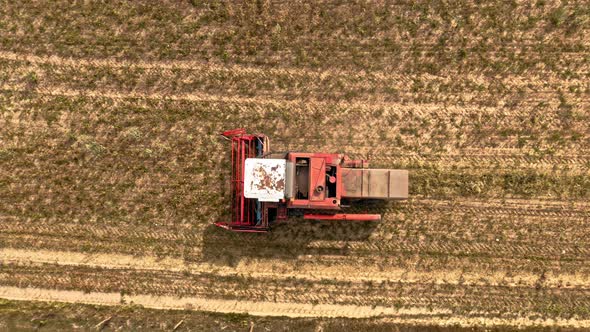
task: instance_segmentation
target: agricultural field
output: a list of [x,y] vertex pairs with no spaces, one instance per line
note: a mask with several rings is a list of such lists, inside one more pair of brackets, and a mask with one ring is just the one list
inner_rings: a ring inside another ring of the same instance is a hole
[[[0,11],[0,299],[0,328],[88,328],[171,329],[182,320],[176,330],[374,330],[536,329],[590,329],[590,4],[586,1],[316,1],[161,1],[105,2],[56,0],[47,2],[3,1]],[[410,200],[360,207],[364,211],[384,215],[378,223],[291,221],[266,234],[234,234],[211,224],[229,218],[230,146],[218,136],[221,131],[240,127],[270,136],[273,151],[336,152],[371,160],[372,166],[410,170]]]

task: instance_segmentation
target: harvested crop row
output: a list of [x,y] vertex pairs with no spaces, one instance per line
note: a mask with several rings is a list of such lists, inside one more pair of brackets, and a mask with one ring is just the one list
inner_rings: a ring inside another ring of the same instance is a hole
[[[205,261],[197,262],[179,258],[170,257],[126,255],[121,253],[92,253],[4,248],[0,250],[0,259],[3,263],[24,266],[51,264],[76,267],[89,267],[107,269],[128,269],[146,271],[157,271],[180,272],[191,274],[211,273],[221,276],[246,276],[254,278],[273,278],[279,280],[298,279],[319,282],[326,279],[344,282],[389,283],[423,283],[480,286],[537,287],[542,281],[541,286],[551,288],[584,289],[590,282],[590,274],[583,275],[581,270],[569,275],[563,271],[554,272],[530,273],[522,271],[510,270],[493,272],[480,270],[467,271],[455,267],[432,271],[413,269],[406,269],[390,264],[379,265],[377,269],[375,262],[366,266],[362,271],[354,271],[358,268],[343,259],[330,262],[300,257],[295,265],[288,261],[277,259],[264,260],[248,257],[233,266],[225,266]],[[359,265],[368,259],[360,258]]]
[[[459,316],[452,316],[447,313],[418,310],[397,310],[387,311],[380,307],[362,308],[353,308],[340,306],[291,304],[261,303],[224,301],[205,299],[186,299],[165,298],[165,306],[160,298],[146,296],[124,297],[137,305],[120,305],[120,294],[103,294],[41,289],[24,290],[12,287],[2,287],[1,296],[13,299],[3,301],[5,312],[0,313],[2,320],[2,327],[34,329],[41,325],[48,330],[59,330],[71,328],[91,329],[104,321],[104,317],[112,317],[108,322],[108,327],[115,329],[168,329],[180,326],[180,330],[199,330],[208,329],[217,330],[230,328],[238,330],[247,326],[270,330],[282,329],[305,330],[322,329],[326,331],[341,331],[345,329],[364,330],[377,328],[398,331],[419,328],[435,328],[440,332],[475,331],[485,331],[492,327],[496,329],[517,326],[523,331],[549,331],[557,326],[568,331],[576,331],[590,326],[590,321],[575,319],[543,319],[538,317],[512,319]],[[340,316],[340,313],[347,313],[357,317],[368,317],[392,313],[387,318],[327,318]],[[44,316],[40,319],[37,312],[52,312]],[[251,315],[280,316],[278,317],[259,317]],[[31,298],[40,302],[30,302]],[[215,312],[202,312],[207,309]],[[240,310],[243,314],[234,314]],[[186,308],[194,308],[190,312]]]
[[[398,104],[370,105],[342,104],[270,101],[266,103],[263,98],[235,98],[202,94],[179,96],[162,94],[146,95],[139,93],[124,94],[95,91],[82,91],[48,87],[38,87],[28,93],[24,90],[5,90],[7,96],[19,97],[20,104],[33,97],[31,103],[25,114],[38,114],[38,120],[54,123],[61,117],[65,125],[80,116],[84,124],[92,113],[100,119],[107,117],[129,115],[128,126],[140,119],[161,127],[163,122],[151,123],[158,119],[177,122],[177,127],[189,124],[182,122],[201,119],[212,126],[204,129],[218,131],[220,121],[235,126],[242,124],[265,130],[280,143],[311,145],[357,145],[377,148],[387,146],[417,153],[452,152],[458,149],[475,148],[518,148],[531,155],[550,155],[558,153],[562,148],[589,150],[586,129],[583,125],[589,116],[582,104],[545,104],[513,111],[505,108],[486,108],[453,106],[443,107],[433,104]],[[99,104],[103,110],[98,115],[96,108],[89,109],[90,114],[67,114],[74,104],[86,104],[86,108]],[[351,121],[356,121],[355,130],[351,131],[347,124]],[[19,112],[23,108],[15,105],[9,109]],[[327,124],[334,128],[330,131],[321,130]],[[301,127],[307,128],[306,133],[299,134]],[[286,142],[285,137],[294,137],[294,141]]]
[[[0,284],[12,286],[17,284],[21,287],[44,287],[71,290],[84,290],[88,292],[115,292],[134,295],[145,293],[159,295],[191,296],[206,297],[213,295],[218,298],[301,303],[369,305],[376,303],[386,307],[416,307],[449,308],[455,313],[467,314],[486,310],[492,303],[502,312],[514,312],[513,317],[517,317],[518,309],[526,308],[527,312],[555,318],[561,317],[560,312],[551,312],[549,304],[553,303],[582,318],[589,314],[581,308],[587,306],[588,291],[584,289],[564,289],[556,290],[542,288],[478,286],[442,284],[398,283],[383,282],[379,284],[365,283],[342,282],[327,280],[312,283],[298,279],[281,280],[243,277],[224,277],[206,274],[188,275],[160,271],[156,274],[144,271],[95,269],[91,268],[44,265],[42,266],[12,266],[10,274],[0,273]],[[531,303],[529,298],[535,298],[535,302]]]
[[[569,167],[587,169],[588,162],[587,150],[581,149],[578,155],[564,156],[557,148],[561,146],[586,146],[585,138],[572,133],[571,128],[559,138],[559,131],[555,131],[549,136],[537,128],[532,132],[522,128],[513,133],[500,134],[475,123],[468,127],[462,126],[453,129],[448,125],[441,127],[437,116],[411,117],[404,123],[411,128],[423,127],[422,131],[428,134],[419,138],[402,127],[399,134],[383,134],[367,133],[361,137],[371,126],[359,127],[355,134],[338,137],[335,133],[322,133],[318,136],[287,140],[287,136],[295,134],[294,128],[298,126],[297,120],[291,129],[281,133],[276,127],[270,131],[277,134],[273,141],[276,149],[298,149],[323,147],[350,152],[369,158],[376,158],[382,164],[386,159],[395,162],[394,155],[400,155],[399,162],[414,163],[420,166],[419,162],[427,158],[447,160],[454,159],[457,166],[461,165],[462,157],[473,162],[488,158],[487,167],[502,166],[503,162],[528,165],[556,163],[555,167]],[[163,130],[174,129],[176,144],[183,143],[189,136],[202,141],[203,137],[189,131],[188,127],[196,121],[210,123],[211,127],[205,127],[209,136],[222,128],[215,124],[220,120],[229,122],[240,121],[242,125],[265,128],[268,124],[268,119],[278,119],[277,127],[290,120],[267,111],[262,114],[256,114],[261,110],[257,106],[245,108],[226,103],[188,102],[168,102],[131,100],[123,101],[111,101],[107,99],[82,97],[51,97],[47,99],[38,95],[30,103],[20,106],[14,105],[13,114],[4,114],[6,133],[14,137],[18,132],[13,127],[26,120],[28,127],[17,127],[23,136],[38,129],[47,128],[62,136],[70,131],[87,131],[90,124],[105,126],[105,121],[118,123],[119,133],[105,127],[97,133],[89,132],[89,134],[118,134],[132,143],[143,137],[153,140],[157,138],[169,140],[173,137],[163,137]],[[177,122],[175,126],[163,126],[155,120],[163,116]],[[100,114],[85,114],[84,109],[93,107],[107,108]],[[342,119],[341,127],[347,119],[364,113],[346,112],[339,115]],[[160,146],[147,145],[154,152],[172,147],[160,141]],[[460,138],[452,139],[454,130],[462,130]],[[349,146],[335,145],[338,138],[350,144]],[[481,123],[490,121],[491,117],[479,115]],[[115,116],[127,115],[126,121],[122,123]],[[513,145],[512,149],[493,147],[506,144]],[[219,111],[213,113],[207,108],[219,106]],[[508,120],[505,124],[497,123],[494,130],[502,130],[496,126],[510,125]],[[68,111],[74,104],[77,110],[74,114]],[[505,151],[511,151],[510,158],[504,157]],[[483,143],[489,147],[483,149],[478,147]],[[237,112],[235,117],[231,117],[230,112]],[[180,106],[189,108],[180,112]],[[544,144],[548,150],[539,150]],[[62,126],[52,128],[51,123]],[[494,134],[485,136],[487,130]],[[201,143],[211,143],[212,138]],[[320,118],[329,116],[318,113]],[[431,125],[419,125],[425,121]],[[7,140],[5,149],[11,146]],[[408,115],[414,111],[410,107]],[[114,137],[106,137],[110,142]],[[373,121],[368,124],[379,125]],[[144,153],[142,149],[135,153]],[[462,150],[466,154],[460,157]],[[388,141],[393,143],[386,147]],[[406,117],[402,114],[395,117]],[[223,148],[217,144],[212,146]]]
[[[557,5],[522,3],[475,4],[470,0],[454,7],[435,3],[399,3],[390,6],[384,3],[364,2],[344,4],[325,2],[312,5],[272,3],[256,5],[245,3],[225,3],[217,6],[164,3],[156,9],[144,4],[73,6],[66,2],[56,2],[50,6],[31,4],[12,4],[4,9],[0,20],[8,22],[0,43],[7,50],[29,53],[84,57],[116,57],[130,59],[204,59],[274,65],[338,67],[350,66],[356,69],[390,69],[394,63],[396,71],[441,73],[451,67],[490,73],[507,71],[516,72],[547,71],[573,72],[588,62],[582,57],[575,57],[569,61],[561,61],[567,52],[587,52],[587,27],[584,20],[587,14],[583,3]],[[496,60],[481,55],[496,54]]]
[[241,73],[238,68],[202,65],[189,69],[136,68],[132,66],[90,66],[58,65],[46,60],[32,62],[26,61],[0,60],[0,64],[8,68],[5,82],[26,87],[33,79],[35,85],[58,87],[65,90],[100,91],[126,93],[141,93],[147,95],[168,95],[173,96],[194,95],[198,92],[211,95],[222,95],[227,98],[245,98],[252,97],[291,101],[303,99],[307,103],[351,102],[384,105],[395,103],[410,104],[426,103],[452,105],[491,107],[506,107],[517,110],[523,107],[535,107],[541,104],[558,104],[562,99],[574,104],[581,104],[590,91],[583,80],[555,78],[510,76],[502,79],[480,77],[456,79],[428,75],[384,76],[356,77],[348,75],[317,72],[313,74],[297,76],[286,74],[260,71]]
[[[117,250],[129,253],[152,252],[157,255],[180,255],[189,260],[202,259],[227,263],[226,259],[233,260],[246,258],[250,255],[257,257],[269,257],[280,254],[293,257],[305,255],[316,255],[323,260],[328,255],[335,255],[342,258],[373,257],[375,252],[403,255],[421,251],[422,255],[437,257],[441,255],[478,258],[501,263],[503,257],[527,259],[536,258],[531,262],[522,264],[522,268],[531,269],[547,266],[558,260],[569,259],[574,266],[583,265],[588,254],[585,243],[589,241],[589,234],[583,230],[587,212],[554,202],[539,203],[535,205],[519,204],[517,200],[504,207],[497,202],[491,204],[454,201],[414,200],[407,204],[396,204],[371,208],[369,212],[384,213],[384,220],[378,224],[351,224],[329,223],[314,224],[306,221],[296,220],[290,224],[277,226],[272,234],[265,236],[235,236],[205,225],[175,224],[147,224],[109,221],[108,225],[95,224],[86,222],[68,223],[50,219],[38,219],[27,222],[14,218],[4,220],[2,230],[11,240],[5,238],[5,245],[21,247],[31,245],[27,239],[34,239],[33,246],[39,248],[65,249],[110,252]],[[552,245],[545,244],[548,237],[556,239]],[[66,239],[61,236],[64,232],[70,236]]]
[[[200,79],[222,85],[232,84],[236,81],[246,84],[252,84],[248,80],[261,80],[269,83],[254,87],[262,90],[281,87],[287,87],[297,89],[307,89],[302,85],[325,88],[337,86],[341,87],[347,84],[354,86],[369,85],[393,85],[397,88],[408,88],[414,84],[428,86],[442,86],[437,90],[444,90],[448,92],[459,92],[465,89],[480,90],[493,87],[502,88],[495,92],[510,92],[506,87],[520,87],[546,89],[560,88],[565,83],[569,87],[584,86],[585,81],[577,78],[559,76],[554,72],[541,75],[529,73],[525,76],[515,75],[491,78],[477,73],[446,72],[444,76],[437,76],[429,74],[401,74],[390,71],[353,71],[342,68],[325,68],[317,69],[301,67],[269,67],[200,61],[143,61],[139,60],[133,61],[114,58],[76,58],[52,56],[39,56],[28,53],[19,53],[0,51],[0,57],[12,74],[21,70],[33,69],[34,70],[59,68],[77,75],[85,71],[102,70],[101,74],[119,75],[121,71],[135,73],[133,79],[137,79],[137,75],[157,75],[166,77],[182,73],[184,77]],[[566,52],[564,56],[577,56],[583,52]],[[185,79],[180,82],[168,82],[172,84],[184,83]],[[462,80],[458,82],[454,76],[460,76]]]

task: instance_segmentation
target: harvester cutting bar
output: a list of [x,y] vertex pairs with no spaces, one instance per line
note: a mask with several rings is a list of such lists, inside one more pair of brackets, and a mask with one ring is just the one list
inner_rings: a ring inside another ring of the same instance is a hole
[[[264,152],[264,137],[256,135],[249,135],[242,129],[223,132],[223,136],[231,140],[231,158],[232,168],[231,181],[232,203],[232,219],[231,228],[239,229],[242,228],[250,228],[254,226],[263,227],[267,225],[260,225],[260,218],[257,218],[259,208],[257,204],[256,200],[244,197],[244,166],[246,158],[253,158],[261,156]],[[222,227],[226,227],[228,225],[222,224],[217,224]]]
[[244,182],[244,173],[243,162],[246,158],[251,157],[253,148],[251,138],[242,136],[236,136],[232,138],[232,163],[233,167],[232,176],[232,180],[234,207],[232,218],[237,225],[250,225],[251,216],[249,208],[249,199],[244,198],[243,194]]
[[371,221],[376,221],[381,220],[381,216],[378,214],[304,214],[304,219],[323,220],[338,220]]

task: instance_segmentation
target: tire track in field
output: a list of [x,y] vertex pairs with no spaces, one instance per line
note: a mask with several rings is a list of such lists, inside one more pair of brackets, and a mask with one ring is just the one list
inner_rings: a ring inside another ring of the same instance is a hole
[[193,310],[226,313],[243,313],[260,316],[314,317],[340,317],[363,318],[378,316],[430,315],[451,314],[448,310],[429,311],[425,309],[396,309],[379,306],[362,306],[323,304],[285,303],[254,301],[242,301],[205,298],[143,295],[126,295],[122,297],[120,293],[88,293],[80,291],[53,290],[36,288],[21,288],[5,286],[0,286],[0,298],[19,300],[50,301],[61,302],[95,304],[100,305],[120,305],[124,303],[131,303],[149,308],[160,309]]
[[590,328],[590,320],[576,319],[545,319],[486,317],[453,315],[447,310],[431,310],[419,308],[405,309],[395,309],[378,306],[348,306],[338,305],[261,302],[224,300],[205,298],[140,295],[127,295],[123,297],[118,293],[88,293],[80,291],[73,291],[53,290],[38,288],[22,288],[3,286],[0,289],[0,298],[14,300],[37,301],[46,301],[72,303],[83,303],[97,305],[119,306],[123,303],[133,303],[147,308],[181,310],[194,310],[224,313],[245,313],[258,316],[317,317],[352,317],[356,318],[379,317],[388,317],[379,319],[385,322],[404,324],[471,327],[476,326],[518,326]]
[[104,240],[113,239],[131,241],[140,239],[143,240],[155,240],[165,242],[175,242],[179,241],[183,243],[193,242],[199,244],[202,240],[202,230],[209,225],[205,224],[198,224],[194,226],[180,227],[139,226],[122,224],[117,226],[80,224],[63,222],[30,222],[22,221],[15,217],[12,222],[7,220],[10,218],[0,217],[0,221],[5,220],[0,225],[0,231],[5,234],[26,234],[44,236],[57,236],[61,235],[69,237],[96,239]]
[[[403,283],[388,280],[375,285],[373,281],[355,282],[325,279],[315,282],[306,279],[278,278],[272,274],[269,278],[237,275],[227,276],[205,272],[189,275],[187,270],[181,273],[169,271],[148,271],[144,270],[92,268],[86,266],[28,265],[12,265],[11,274],[1,273],[0,277],[4,285],[36,287],[40,285],[57,289],[95,291],[116,291],[128,294],[142,294],[186,296],[195,296],[252,300],[281,302],[368,305],[382,304],[388,306],[396,303],[410,307],[424,307],[430,305],[436,307],[487,311],[489,307],[499,306],[507,310],[526,307],[530,313],[545,309],[541,306],[533,306],[525,301],[536,294],[536,287],[545,287],[548,296],[540,299],[543,303],[549,301],[569,307],[572,301],[582,301],[580,305],[585,305],[588,291],[587,287],[565,288],[558,285],[559,293],[547,287],[540,278],[533,287],[518,285],[508,287],[505,283],[497,286],[486,285],[484,280],[477,285],[465,284],[464,279],[455,285],[445,282],[435,284],[431,281]],[[128,279],[123,284],[121,279]],[[487,294],[484,299],[480,294]]]
[[[541,201],[535,202],[520,200],[490,200],[484,201],[462,200],[439,200],[414,198],[405,203],[382,206],[346,208],[348,212],[360,212],[365,210],[383,215],[385,222],[400,213],[413,215],[412,219],[420,218],[427,220],[431,216],[451,213],[454,217],[468,215],[481,217],[509,218],[501,223],[512,222],[514,218],[533,218],[523,224],[525,225],[532,222],[554,224],[556,220],[570,220],[570,223],[562,223],[564,228],[569,224],[590,219],[590,208],[586,202]],[[119,225],[92,225],[40,220],[33,222],[27,222],[16,217],[0,217],[0,230],[5,234],[53,237],[60,238],[63,234],[80,239],[112,240],[121,243],[138,241],[157,242],[154,244],[174,246],[187,243],[199,244],[205,240],[202,232],[209,224],[163,226],[153,225],[129,225],[124,223]],[[367,250],[416,251],[433,250],[439,252],[475,251],[480,252],[494,248],[489,252],[496,252],[498,246],[505,245],[502,250],[510,249],[522,255],[535,253],[524,248],[525,244],[503,243],[464,243],[460,245],[442,244],[431,244],[427,246],[402,242],[390,243],[390,241],[375,243],[364,243],[367,241],[351,243],[350,249]],[[338,242],[329,241],[312,247],[339,247]],[[310,234],[303,232],[287,241],[300,241]],[[255,246],[256,239],[241,239]],[[410,224],[400,226],[402,230],[410,230]],[[431,229],[422,230],[421,233],[437,231],[435,227]],[[574,251],[580,255],[584,253],[584,247]],[[554,253],[558,247],[545,247]],[[457,227],[464,222],[452,222]]]
[[[408,201],[408,210],[426,211],[433,212],[452,211],[456,213],[470,213],[476,215],[481,215],[496,216],[500,215],[521,216],[572,218],[590,218],[590,204],[586,201],[575,201],[512,199],[488,199],[484,200],[472,199],[462,199],[440,200],[425,198],[413,198]],[[379,211],[383,213],[395,211],[388,208]]]
[[[397,294],[395,302],[406,308],[421,308],[430,307],[443,310],[468,308],[469,312],[486,313],[489,307],[498,306],[506,309],[527,307],[529,313],[536,313],[544,307],[526,303],[526,299],[536,292],[535,288],[518,286],[507,289],[504,285],[496,287],[487,285],[477,286],[466,285],[462,283],[457,287],[446,284],[435,285],[431,282],[400,285],[399,283],[386,282],[375,288],[371,283],[357,283],[330,281],[310,284],[302,280],[286,279],[278,282],[274,276],[269,280],[238,276],[231,278],[227,278],[209,274],[192,276],[164,271],[157,273],[148,273],[143,271],[92,269],[82,267],[74,269],[55,266],[27,266],[14,268],[13,278],[17,278],[18,284],[33,287],[43,286],[57,289],[72,290],[82,289],[88,292],[103,292],[118,291],[124,293],[123,297],[150,294],[162,297],[168,296],[229,298],[240,301],[270,301],[277,303],[344,305],[392,307],[393,294]],[[539,300],[543,303],[550,301],[570,307],[572,301],[576,301],[581,305],[585,305],[587,301],[581,300],[587,292],[586,288],[569,290],[563,289],[558,293]],[[15,286],[15,281],[6,280],[6,275],[2,275],[4,286]],[[128,279],[125,283],[120,282],[124,274]],[[521,297],[525,296],[525,303]]]
[[[171,255],[177,257],[183,257],[191,261],[210,261],[222,264],[233,264],[251,256],[265,260],[275,256],[295,263],[303,257],[314,257],[322,263],[346,260],[352,262],[362,258],[379,260],[376,252],[393,256],[408,256],[420,254],[424,257],[460,258],[485,260],[491,262],[501,262],[508,256],[521,261],[521,265],[529,270],[537,265],[551,266],[556,262],[567,260],[569,265],[584,266],[588,261],[587,240],[565,242],[568,238],[579,237],[577,233],[571,231],[561,234],[556,231],[544,233],[546,237],[535,233],[534,241],[498,240],[491,239],[473,240],[463,225],[462,232],[457,235],[453,233],[449,234],[437,229],[424,231],[423,226],[404,227],[391,236],[386,232],[373,236],[370,241],[314,239],[309,232],[293,231],[281,232],[280,235],[292,234],[294,236],[286,240],[271,238],[230,240],[228,235],[209,235],[202,240],[188,241],[179,240],[175,241],[157,240],[141,238],[117,238],[113,237],[99,238],[80,236],[70,236],[66,241],[59,233],[47,234],[4,232],[0,239],[4,246],[15,248],[29,248],[59,250],[83,250],[93,252],[119,252],[131,254]],[[557,236],[566,237],[558,243],[548,246],[537,239]],[[424,237],[438,237],[442,238],[423,241]],[[490,235],[503,233],[496,231]],[[412,233],[412,238],[407,237]]]
[[[9,265],[13,268],[10,274],[0,272],[0,283],[7,286],[45,287],[57,289],[95,291],[107,292],[114,291],[126,294],[141,294],[185,296],[198,296],[240,300],[246,300],[305,303],[316,303],[350,305],[376,305],[393,306],[397,303],[407,307],[421,307],[428,306],[468,310],[487,311],[489,307],[501,306],[506,310],[522,309],[523,305],[532,313],[545,310],[542,306],[531,306],[527,299],[536,296],[539,287],[543,288],[547,297],[537,299],[545,303],[549,300],[553,303],[570,307],[572,301],[578,301],[583,306],[587,304],[589,291],[587,287],[564,288],[558,285],[558,289],[550,289],[539,279],[534,287],[518,285],[509,287],[505,285],[492,286],[483,284],[471,285],[460,282],[457,286],[446,282],[436,284],[431,281],[406,283],[386,281],[376,284],[372,281],[356,282],[322,279],[318,283],[303,279],[269,277],[256,278],[241,275],[225,276],[205,272],[191,275],[186,272],[154,271],[122,269],[117,270],[98,268],[62,266],[51,264],[43,265]],[[482,294],[488,295],[482,298]]]
[[[544,201],[532,201],[513,199],[468,200],[466,199],[440,200],[425,198],[413,198],[407,202],[363,207],[346,208],[346,212],[369,212],[383,215],[384,223],[393,225],[400,224],[397,219],[400,214],[410,215],[412,218],[404,217],[403,224],[398,227],[398,231],[413,231],[421,221],[436,220],[448,215],[450,219],[445,224],[449,222],[465,231],[470,231],[463,219],[467,216],[477,217],[477,220],[468,219],[470,224],[481,219],[479,224],[486,225],[485,217],[495,218],[498,225],[514,224],[515,229],[524,229],[532,224],[541,224],[552,225],[561,220],[557,226],[547,226],[549,231],[564,232],[564,236],[574,235],[569,228],[590,218],[590,208],[587,202]],[[113,225],[91,225],[45,220],[25,221],[15,216],[3,216],[0,228],[4,234],[56,237],[66,234],[74,238],[82,239],[113,240],[122,244],[137,241],[151,242],[158,245],[175,246],[187,243],[199,244],[206,240],[202,232],[210,224],[162,225],[132,225],[124,223]],[[380,250],[411,251],[435,250],[444,252],[450,244],[431,244],[425,247],[417,243],[378,241],[358,242],[351,247],[360,250],[364,247],[369,250],[368,246],[374,249],[377,245]],[[505,245],[502,250],[511,249],[521,254],[531,254],[522,248],[523,244],[514,243],[510,240],[506,243],[463,243],[448,252],[465,250],[481,252],[487,248]],[[313,230],[302,229],[285,241],[299,243],[315,236]],[[421,224],[420,234],[426,235],[438,232],[438,224],[431,221],[426,226]],[[297,231],[295,220],[288,229],[281,229],[281,233]],[[322,247],[339,247],[333,242],[323,242]],[[240,241],[255,245],[256,239],[245,238]],[[583,247],[569,253],[583,254]],[[274,233],[270,234],[267,240],[274,241]],[[556,253],[557,247],[545,247]],[[491,231],[506,233],[493,229]]]
[[[39,266],[45,264],[55,264],[61,266],[100,268],[110,270],[124,270],[178,272],[193,274],[212,273],[223,277],[244,276],[255,278],[276,278],[281,281],[295,279],[312,282],[320,282],[327,279],[342,282],[354,282],[429,283],[443,285],[461,285],[480,286],[484,285],[514,287],[535,287],[539,281],[539,275],[519,271],[511,274],[500,271],[482,274],[451,268],[425,272],[399,268],[392,266],[381,268],[369,266],[362,270],[355,266],[313,264],[313,261],[303,261],[297,265],[278,259],[265,260],[253,258],[239,263],[235,266],[224,266],[208,263],[196,263],[173,257],[165,257],[128,255],[117,253],[84,253],[80,252],[0,248],[0,261],[6,264],[16,264],[20,266]],[[548,273],[543,281],[543,285],[550,288],[558,287],[565,289],[590,287],[590,277],[576,274],[556,274]]]
[[[545,244],[526,242],[520,242],[500,240],[478,241],[443,241],[432,240],[428,243],[421,244],[417,243],[398,242],[394,243],[369,243],[349,242],[344,244],[351,250],[367,252],[411,253],[422,254],[470,256],[479,256],[500,258],[508,256],[532,259],[545,259],[550,258],[575,260],[581,263],[586,263],[590,254],[590,242],[581,242],[567,246],[563,244],[555,244],[551,245]],[[314,241],[308,246],[312,248],[315,246],[322,248],[333,247],[339,244],[335,242]]]
[[[412,245],[407,245],[405,250],[389,251],[398,249],[383,243],[380,247],[382,257],[369,249],[374,243],[365,244],[352,241],[342,242],[307,239],[304,243],[291,240],[278,242],[262,238],[258,241],[243,239],[232,241],[227,239],[228,235],[207,237],[208,241],[203,247],[195,247],[196,243],[148,242],[136,241],[132,243],[121,243],[114,239],[81,239],[71,238],[62,243],[59,236],[17,235],[12,234],[7,237],[1,236],[0,240],[5,247],[26,249],[31,248],[54,250],[81,250],[97,253],[114,253],[118,252],[133,255],[165,255],[184,258],[192,262],[210,262],[217,265],[231,265],[254,260],[271,261],[278,258],[296,266],[312,259],[316,265],[340,266],[340,272],[354,266],[351,272],[368,269],[368,265],[383,272],[383,267],[392,264],[409,268],[420,266],[429,271],[434,267],[441,268],[450,261],[466,270],[472,269],[474,265],[481,265],[484,270],[493,265],[491,272],[511,270],[516,264],[524,271],[532,272],[540,270],[578,272],[588,273],[587,260],[574,259],[569,249],[563,254],[563,247],[559,252],[541,259],[509,252],[508,256],[486,253],[435,252],[431,251],[415,252],[407,250]],[[414,259],[419,253],[421,258],[418,262]],[[366,262],[366,266],[359,266],[360,261]],[[536,255],[546,251],[542,248]],[[273,268],[283,265],[273,264]],[[462,250],[470,248],[463,245]],[[385,242],[392,242],[388,237]],[[378,238],[374,241],[384,242]]]

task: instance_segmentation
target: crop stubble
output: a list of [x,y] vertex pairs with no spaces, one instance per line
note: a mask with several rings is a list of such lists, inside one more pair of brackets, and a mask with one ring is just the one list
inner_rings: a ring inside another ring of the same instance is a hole
[[[283,10],[269,3],[259,12],[230,5],[196,9],[165,4],[160,17],[143,4],[125,6],[121,9],[84,7],[68,12],[68,19],[81,24],[98,25],[94,36],[81,35],[48,15],[33,20],[38,9],[35,4],[6,6],[4,18],[22,5],[21,21],[7,20],[0,56],[1,78],[0,149],[0,241],[5,249],[29,250],[30,259],[4,257],[0,285],[11,286],[257,301],[450,310],[455,317],[479,317],[493,325],[494,317],[588,318],[590,155],[588,63],[587,14],[575,4],[561,8],[520,4],[514,9],[486,5],[479,9],[467,1],[459,20],[447,21],[452,9],[397,3],[401,17],[379,18],[381,4],[355,4],[374,14],[354,22],[354,29],[341,36],[331,24],[310,16],[311,23],[329,32],[325,37],[310,29],[287,44],[298,24],[280,20],[298,5]],[[210,223],[227,217],[228,146],[216,136],[222,130],[240,126],[270,135],[274,150],[336,151],[371,160],[377,166],[411,169],[411,201],[358,208],[384,214],[383,221],[374,225],[296,222],[278,226],[271,235],[231,234],[211,228]],[[56,254],[56,262],[47,262],[39,250],[106,255],[145,255],[162,259],[177,259],[187,270],[129,268],[80,262],[66,265],[65,254]],[[96,18],[136,16],[137,21],[177,18],[182,9],[195,14],[174,26],[148,26],[139,35],[126,20],[112,46],[98,47],[111,28]],[[320,9],[343,19],[342,5],[321,3]],[[488,40],[455,38],[453,28],[468,37],[481,32]],[[271,38],[250,39],[264,30],[259,24],[274,29]],[[227,34],[227,26],[242,27],[233,32],[244,37],[241,42]],[[185,37],[172,38],[183,31],[199,42],[192,44]],[[50,40],[60,26],[69,33]],[[44,32],[31,32],[31,26],[46,26]],[[507,37],[497,34],[499,27],[511,32]],[[390,31],[382,29],[382,18],[392,26]],[[250,21],[251,14],[264,18],[261,22]],[[153,44],[154,33],[161,37],[162,43]],[[430,35],[418,27],[432,26]],[[189,22],[204,26],[193,31]],[[76,49],[67,40],[76,40]]]

